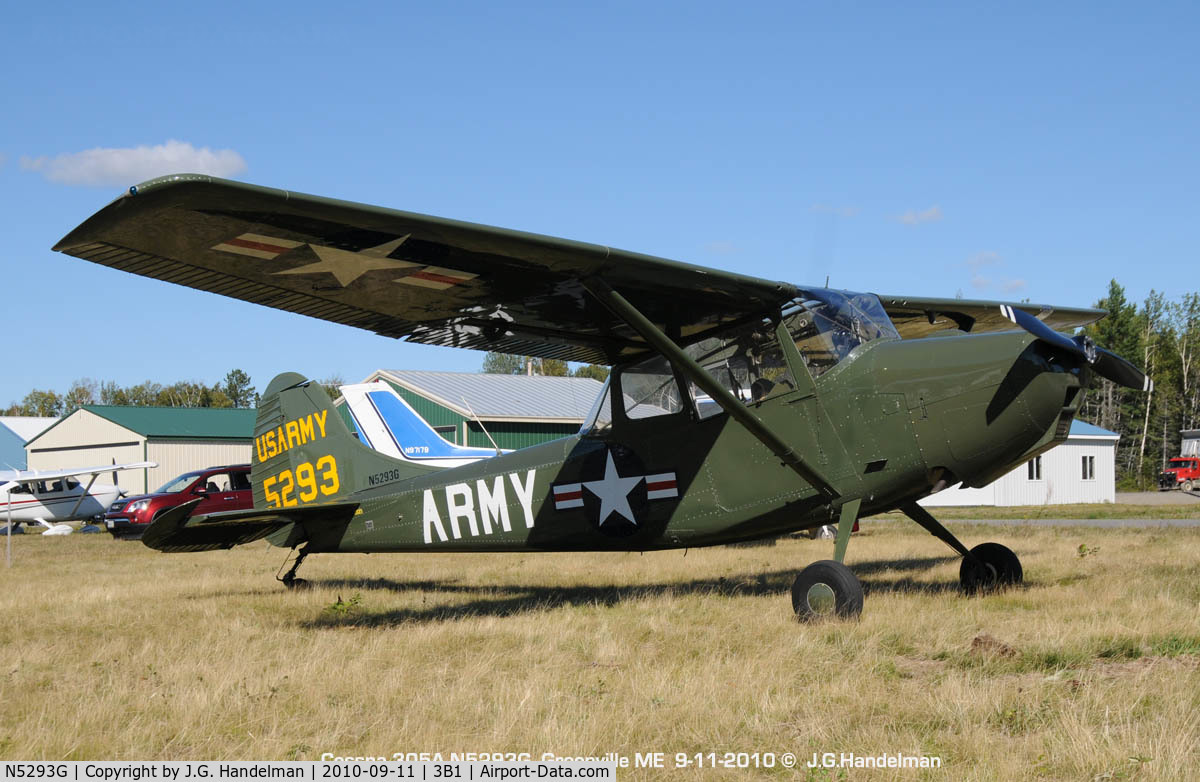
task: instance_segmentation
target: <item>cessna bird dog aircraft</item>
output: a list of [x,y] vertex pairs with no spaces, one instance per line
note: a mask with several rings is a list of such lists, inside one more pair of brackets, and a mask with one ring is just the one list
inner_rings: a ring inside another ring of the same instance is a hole
[[[64,469],[0,471],[0,519],[6,524],[35,523],[47,528],[42,535],[68,535],[73,528],[63,522],[88,518],[104,513],[123,491],[114,485],[96,484],[99,474],[112,472],[115,484],[117,471],[156,467],[156,462],[140,462],[126,464]],[[89,482],[85,485],[73,479],[90,475]]]
[[793,607],[800,617],[859,614],[863,589],[843,561],[855,518],[897,508],[961,555],[960,581],[967,592],[1022,580],[1018,556],[995,542],[968,548],[916,501],[955,482],[979,487],[1065,439],[1084,387],[1095,373],[1139,390],[1150,382],[1138,369],[1083,337],[1059,333],[1101,318],[1104,311],[961,300],[919,299],[801,287],[593,245],[191,175],[174,175],[135,186],[64,237],[55,249],[99,264],[415,342],[612,365],[612,376],[579,434],[446,470],[390,457],[353,439],[319,385],[289,372],[271,381],[258,409],[252,477],[256,508],[189,518],[188,504],[162,516],[145,532],[143,543],[165,552],[226,548],[262,538],[300,552],[282,580],[292,586],[305,555],[322,552],[649,550],[727,544],[840,522],[833,560],[814,563],[798,574],[792,588]]

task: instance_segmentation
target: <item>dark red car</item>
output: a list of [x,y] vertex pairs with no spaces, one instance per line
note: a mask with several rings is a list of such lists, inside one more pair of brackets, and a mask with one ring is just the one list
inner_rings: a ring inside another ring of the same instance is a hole
[[105,528],[116,538],[138,539],[155,517],[164,511],[198,498],[202,500],[192,513],[196,515],[231,510],[253,508],[249,465],[212,467],[183,474],[169,481],[153,493],[119,499],[110,506],[104,517]]

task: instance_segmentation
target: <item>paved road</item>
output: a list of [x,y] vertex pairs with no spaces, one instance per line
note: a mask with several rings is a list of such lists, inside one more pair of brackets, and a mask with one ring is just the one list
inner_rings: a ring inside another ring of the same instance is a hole
[[1200,514],[1200,492],[1166,491],[1160,492],[1154,491],[1152,492],[1120,492],[1116,494],[1115,503],[1120,504],[1151,505],[1196,505]]
[[946,520],[946,524],[952,526],[959,523],[978,524],[1048,526],[1114,528],[1154,528],[1177,527],[1200,527],[1200,519],[1065,519],[1039,518],[1037,519],[1002,519],[998,520],[978,519],[958,519]]

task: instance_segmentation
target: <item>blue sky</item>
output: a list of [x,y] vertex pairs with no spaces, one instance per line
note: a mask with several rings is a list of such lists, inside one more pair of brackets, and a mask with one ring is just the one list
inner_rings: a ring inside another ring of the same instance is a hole
[[281,370],[358,381],[377,368],[477,370],[482,354],[416,346],[111,270],[49,251],[57,239],[144,175],[207,167],[232,179],[587,241],[778,279],[881,292],[1092,305],[1115,277],[1137,301],[1154,287],[1172,296],[1193,289],[1200,210],[1198,7],[1194,4],[1010,4],[978,11],[964,4],[826,3],[320,3],[45,3],[9,9],[1,57],[6,110],[0,129],[0,177],[8,242],[2,257],[10,334],[20,337],[0,381],[0,404],[18,400],[33,387],[64,391],[75,378],[218,382],[234,366],[249,372],[260,391]]

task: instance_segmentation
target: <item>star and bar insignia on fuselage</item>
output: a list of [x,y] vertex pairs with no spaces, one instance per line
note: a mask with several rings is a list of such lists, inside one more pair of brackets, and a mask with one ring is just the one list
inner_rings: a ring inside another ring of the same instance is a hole
[[[599,501],[598,514],[591,522],[598,528],[603,528],[607,522],[623,520],[636,528],[640,521],[630,502],[630,495],[644,482],[646,500],[658,500],[679,498],[675,472],[636,474],[637,470],[626,468],[627,475],[623,475],[614,458],[614,450],[606,449],[603,473],[594,479],[571,483],[552,484],[552,489],[555,510],[563,510],[586,507],[585,491]],[[613,519],[614,514],[619,518]]]

